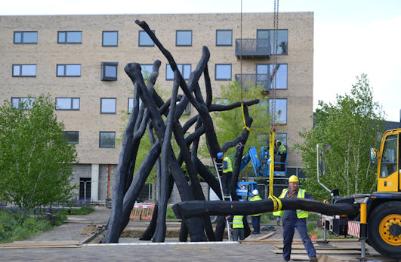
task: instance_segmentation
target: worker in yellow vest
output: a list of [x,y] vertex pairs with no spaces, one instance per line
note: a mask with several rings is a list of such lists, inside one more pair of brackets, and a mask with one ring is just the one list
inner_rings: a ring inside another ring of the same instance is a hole
[[244,217],[243,215],[234,215],[233,220],[233,241],[244,240],[245,236],[244,231],[244,225],[243,221]]
[[278,153],[280,164],[280,171],[285,171],[285,164],[287,153],[287,149],[285,145],[279,139],[278,141]]
[[[252,220],[253,231],[252,234],[260,234],[260,222],[261,214],[253,214],[252,216],[251,214]],[[251,202],[256,201],[261,201],[262,199],[259,194],[258,190],[256,189],[255,188],[252,192],[252,196],[250,199]]]
[[225,195],[229,195],[231,193],[230,190],[231,183],[233,170],[232,162],[230,157],[226,156],[223,159],[223,171],[222,182],[223,190]]
[[[305,248],[307,252],[311,262],[317,261],[316,256],[316,252],[312,242],[309,236],[308,236],[306,220],[308,216],[308,212],[301,210],[286,210],[284,211],[277,211],[273,213],[273,215],[281,217],[283,226],[283,240],[284,244],[283,249],[283,257],[285,261],[290,261],[291,249],[295,228],[296,228],[300,235]],[[305,190],[299,188],[299,181],[297,176],[293,175],[289,178],[288,190],[284,188],[279,198],[312,198],[306,195]]]

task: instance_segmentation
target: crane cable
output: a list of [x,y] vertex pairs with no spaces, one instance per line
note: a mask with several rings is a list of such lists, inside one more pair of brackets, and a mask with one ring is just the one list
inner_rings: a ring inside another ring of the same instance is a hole
[[270,157],[269,176],[269,193],[268,198],[272,200],[273,204],[273,211],[278,211],[282,209],[282,204],[281,200],[274,195],[274,156],[275,134],[275,124],[276,90],[275,72],[274,72],[277,66],[277,52],[278,30],[278,26],[279,18],[278,20],[279,6],[279,0],[274,0],[274,4],[273,27],[273,52],[271,52],[274,56],[274,69],[273,71],[274,75],[271,75],[270,70],[271,70],[270,66],[268,69],[269,77],[269,81],[272,80],[272,95],[271,106],[272,117],[271,128],[269,139],[270,144],[269,153]]
[[247,125],[245,117],[244,105],[243,90],[243,67],[242,58],[243,38],[243,0],[241,0],[241,4],[240,21],[240,36],[241,34],[240,43],[240,86],[241,106],[243,125],[243,129],[245,129],[249,132],[251,131],[250,127]]

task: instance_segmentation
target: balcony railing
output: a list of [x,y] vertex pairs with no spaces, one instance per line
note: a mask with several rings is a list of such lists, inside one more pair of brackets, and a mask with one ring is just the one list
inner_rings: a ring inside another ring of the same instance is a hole
[[262,87],[264,91],[268,91],[271,90],[271,85],[270,76],[267,74],[236,74],[235,77],[236,81],[245,89],[250,88],[255,86]]
[[270,40],[268,39],[236,39],[236,43],[235,54],[237,57],[250,58],[269,58],[271,54],[271,47]]

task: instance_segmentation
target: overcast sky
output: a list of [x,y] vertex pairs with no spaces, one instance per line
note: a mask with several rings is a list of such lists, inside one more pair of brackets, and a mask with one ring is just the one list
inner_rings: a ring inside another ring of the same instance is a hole
[[[315,16],[314,47],[314,107],[319,99],[327,102],[335,100],[337,94],[342,94],[349,91],[357,76],[366,72],[373,88],[375,100],[381,104],[385,112],[387,120],[400,121],[401,94],[401,0],[280,0],[280,11],[313,11]],[[129,1],[117,0],[14,0],[1,0],[0,5],[0,15],[71,14],[121,14],[152,13],[196,13],[241,12],[241,0],[133,0]],[[243,0],[243,12],[273,12],[273,0]]]

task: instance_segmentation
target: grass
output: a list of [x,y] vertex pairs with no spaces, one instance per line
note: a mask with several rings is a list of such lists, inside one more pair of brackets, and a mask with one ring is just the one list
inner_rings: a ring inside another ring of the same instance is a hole
[[60,225],[64,223],[68,215],[86,215],[92,213],[95,209],[89,206],[85,206],[78,208],[72,208],[66,209],[59,211],[53,213],[54,217],[54,225],[44,216],[24,215],[20,213],[6,210],[0,210],[0,243],[4,243],[28,239],[40,233],[51,229],[55,226]]
[[93,212],[94,210],[94,208],[90,206],[82,206],[84,207],[76,208],[71,208],[63,210],[63,212],[67,215],[87,215]]
[[[10,242],[19,240],[23,240],[31,237],[41,232],[47,231],[54,226],[45,218],[31,215],[23,215],[18,213],[7,211],[0,210],[0,243]],[[63,216],[56,216],[56,224],[63,221]]]

